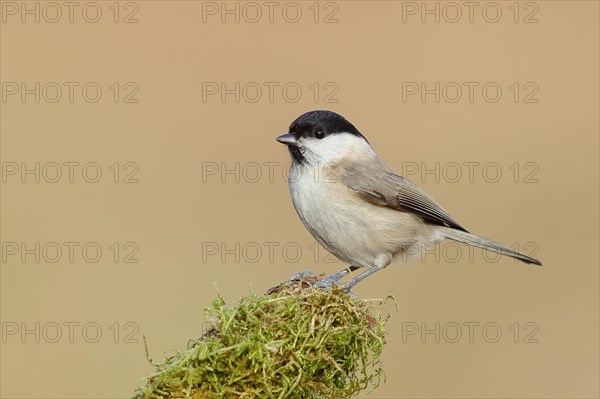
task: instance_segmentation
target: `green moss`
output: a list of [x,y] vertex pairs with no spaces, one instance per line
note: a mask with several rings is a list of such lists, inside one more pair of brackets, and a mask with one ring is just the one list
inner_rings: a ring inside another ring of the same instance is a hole
[[303,280],[283,284],[270,290],[265,296],[248,295],[234,307],[226,307],[220,294],[204,312],[211,326],[201,338],[189,342],[187,350],[165,359],[164,363],[156,365],[156,373],[148,377],[147,385],[137,390],[135,398],[179,398],[186,397],[207,399],[220,398],[349,398],[368,388],[377,388],[383,377],[383,368],[379,359],[385,342],[384,324],[388,317],[381,318],[384,301],[366,301],[355,298],[338,288],[327,291],[312,288],[310,283]]

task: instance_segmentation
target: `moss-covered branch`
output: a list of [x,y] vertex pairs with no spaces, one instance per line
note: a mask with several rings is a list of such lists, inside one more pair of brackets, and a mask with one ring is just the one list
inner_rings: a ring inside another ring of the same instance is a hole
[[156,365],[156,372],[148,378],[147,384],[136,392],[135,398],[182,398],[186,397],[208,399],[219,398],[234,399],[251,398],[349,398],[368,388],[373,388],[379,385],[384,375],[380,357],[385,341],[384,324],[388,317],[382,317],[382,308],[385,301],[368,301],[357,299],[337,287],[328,291],[316,289],[311,286],[319,277],[308,277],[301,280],[290,281],[273,288],[263,296],[248,295],[233,307],[227,307],[220,296],[204,311],[211,326],[201,338],[190,341],[186,350],[168,358],[161,364]]

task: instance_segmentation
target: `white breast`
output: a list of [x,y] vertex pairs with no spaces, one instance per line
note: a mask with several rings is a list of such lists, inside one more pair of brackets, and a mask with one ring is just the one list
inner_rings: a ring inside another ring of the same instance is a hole
[[373,266],[378,258],[382,256],[395,257],[404,250],[408,242],[421,241],[425,242],[429,237],[430,231],[418,218],[411,214],[372,204],[361,199],[342,183],[337,180],[332,168],[294,165],[290,172],[289,188],[294,206],[303,223],[319,243],[342,261],[348,264],[365,267]]

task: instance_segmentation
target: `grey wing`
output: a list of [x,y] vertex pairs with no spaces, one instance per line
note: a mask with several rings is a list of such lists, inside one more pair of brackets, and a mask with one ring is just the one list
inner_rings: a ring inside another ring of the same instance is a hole
[[461,226],[425,192],[405,177],[395,174],[384,162],[377,158],[371,162],[361,163],[359,171],[356,166],[340,167],[339,175],[341,181],[362,198],[374,204],[391,208],[399,211],[412,212],[431,223],[445,226],[468,232]]

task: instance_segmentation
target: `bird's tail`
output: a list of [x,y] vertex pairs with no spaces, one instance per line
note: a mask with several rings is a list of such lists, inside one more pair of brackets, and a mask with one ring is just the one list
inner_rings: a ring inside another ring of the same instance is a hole
[[443,227],[441,231],[444,237],[458,242],[492,251],[504,255],[512,257],[528,264],[541,265],[543,264],[538,260],[518,252],[508,247],[488,239],[462,231],[447,227]]

